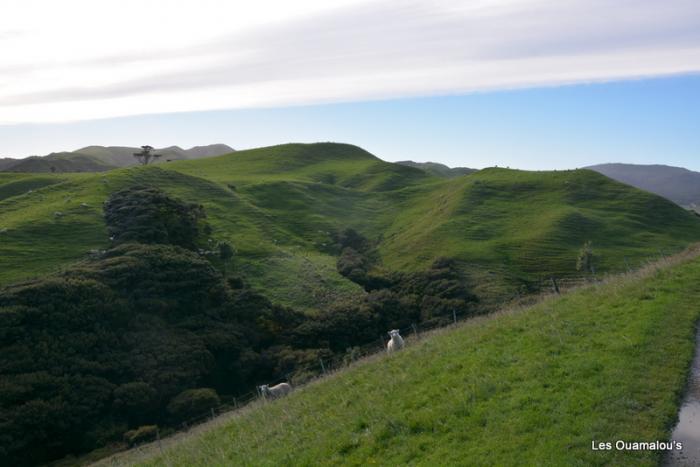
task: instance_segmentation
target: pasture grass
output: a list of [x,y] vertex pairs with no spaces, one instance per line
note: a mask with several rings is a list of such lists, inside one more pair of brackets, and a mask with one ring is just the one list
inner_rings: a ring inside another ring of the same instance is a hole
[[212,242],[228,241],[236,251],[230,270],[242,273],[256,289],[279,303],[309,310],[327,306],[335,296],[352,297],[363,291],[335,271],[336,252],[331,249],[333,231],[353,227],[375,243],[384,269],[414,271],[427,269],[434,259],[443,256],[456,258],[485,304],[516,294],[524,284],[539,283],[552,277],[565,278],[579,275],[575,268],[577,252],[586,240],[592,240],[598,273],[623,271],[629,265],[634,268],[654,257],[675,252],[700,239],[700,219],[667,200],[619,183],[591,171],[528,172],[493,168],[451,179],[440,179],[413,168],[385,162],[352,145],[320,143],[316,144],[290,144],[238,152],[212,158],[182,161],[89,174],[0,174],[0,286],[58,270],[86,257],[89,251],[110,246],[102,215],[102,204],[111,192],[135,184],[150,184],[184,200],[204,205],[213,230]]
[[180,435],[173,443],[164,442],[165,452],[161,455],[155,446],[105,460],[111,465],[129,464],[181,466],[371,465],[657,465],[661,458],[658,452],[591,451],[591,441],[643,441],[666,440],[674,423],[693,354],[696,323],[700,313],[700,261],[697,248],[679,257],[653,265],[635,274],[627,274],[556,297],[546,298],[536,305],[521,309],[510,309],[411,341],[406,350],[391,356],[377,355],[300,389],[281,401],[260,403],[191,434]]

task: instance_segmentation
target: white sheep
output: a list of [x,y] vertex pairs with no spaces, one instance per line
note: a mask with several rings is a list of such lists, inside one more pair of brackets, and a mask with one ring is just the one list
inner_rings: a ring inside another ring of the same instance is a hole
[[271,387],[267,385],[263,385],[259,386],[260,391],[263,396],[267,399],[274,399],[285,396],[291,392],[292,388],[290,384],[286,383],[281,383]]
[[403,338],[399,335],[399,330],[395,329],[388,332],[391,338],[387,344],[387,352],[390,353],[400,350],[404,347],[404,342]]

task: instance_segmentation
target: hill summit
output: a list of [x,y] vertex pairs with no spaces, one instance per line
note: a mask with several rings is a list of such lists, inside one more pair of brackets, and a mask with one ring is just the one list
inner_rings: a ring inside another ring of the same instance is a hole
[[[132,155],[141,149],[136,147],[101,146],[88,146],[77,150],[68,152],[57,152],[44,156],[33,156],[22,159],[0,159],[0,171],[33,173],[66,172],[101,172],[117,168],[132,166],[139,164]],[[154,150],[163,156],[155,162],[158,163],[175,160],[204,158],[234,152],[233,148],[224,144],[214,144],[205,146],[196,146],[186,150],[176,146],[172,146]]]

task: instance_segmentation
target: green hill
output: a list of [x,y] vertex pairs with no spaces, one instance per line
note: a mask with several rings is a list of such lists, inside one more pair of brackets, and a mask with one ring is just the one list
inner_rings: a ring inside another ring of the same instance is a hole
[[184,466],[233,465],[549,465],[659,465],[660,451],[592,451],[591,442],[640,441],[648,442],[668,440],[688,374],[694,348],[695,324],[700,316],[700,263],[697,250],[641,271],[543,301],[529,308],[508,310],[490,317],[473,319],[457,328],[436,332],[420,340],[409,340],[407,349],[393,356],[378,355],[305,387],[280,401],[256,404],[187,435],[163,440],[163,455],[156,444],[105,461],[105,466],[126,464]]
[[[56,172],[60,173],[81,172],[101,172],[121,167],[127,167],[137,165],[137,161],[132,155],[141,149],[134,147],[100,146],[90,146],[70,152],[52,153],[46,156],[33,156],[22,159],[0,159],[0,171],[31,173],[43,173]],[[156,150],[156,153],[161,154],[161,158],[154,162],[163,163],[175,160],[204,158],[233,152],[234,150],[225,144],[214,144],[206,146],[197,146],[186,150],[177,146],[173,146]]]
[[470,174],[475,172],[478,170],[464,167],[459,167],[451,168],[443,164],[432,162],[397,161],[397,164],[403,165],[420,169],[432,175],[447,178],[452,178]]
[[93,156],[76,153],[66,152],[64,153],[54,153],[45,157],[34,156],[19,160],[5,170],[10,172],[27,173],[77,172],[102,172],[116,168],[116,166],[111,165]]
[[[15,460],[41,462],[102,447],[144,424],[157,424],[167,431],[200,412],[187,405],[239,397],[256,384],[292,374],[295,382],[311,376],[303,370],[320,359],[343,359],[357,346],[372,345],[385,330],[415,324],[428,327],[451,320],[453,313],[470,317],[494,310],[514,296],[548,290],[550,278],[581,280],[588,272],[576,272],[576,259],[583,242],[592,241],[596,276],[637,266],[700,240],[700,219],[669,201],[609,179],[589,170],[538,173],[493,168],[456,178],[435,177],[419,169],[385,162],[358,147],[345,144],[283,144],[203,159],[117,169],[100,173],[0,173],[0,322],[4,334],[0,404],[7,415],[0,427],[3,449]],[[644,305],[629,310],[620,304],[625,321],[595,329],[601,336],[619,331],[645,349],[675,335],[663,334],[651,343],[649,329],[681,330],[644,312]],[[545,362],[532,334],[514,353]],[[487,373],[504,363],[492,351],[483,363]],[[685,302],[673,295],[667,309],[685,308]],[[24,423],[30,419],[45,419],[42,431]],[[474,370],[476,347],[468,347],[467,362]],[[426,418],[426,437],[441,429]],[[546,373],[549,368],[535,367],[524,374],[528,383],[536,370]],[[571,323],[566,314],[554,316],[551,322]],[[583,316],[583,305],[576,305],[570,316]],[[551,321],[534,322],[547,331]],[[392,424],[382,439],[391,440]],[[551,335],[537,334],[547,345]],[[516,344],[496,339],[505,348]]]
[[85,256],[89,250],[109,245],[100,207],[110,192],[136,183],[154,185],[179,198],[204,205],[216,240],[229,241],[235,248],[234,267],[248,276],[255,287],[276,302],[309,309],[325,306],[340,297],[362,294],[361,288],[336,272],[337,253],[330,248],[333,233],[350,226],[375,243],[380,269],[412,271],[425,270],[437,257],[455,257],[466,275],[472,279],[482,297],[501,297],[535,287],[550,277],[571,277],[579,274],[575,269],[577,252],[586,240],[593,241],[597,272],[618,271],[641,264],[650,256],[671,253],[700,238],[700,220],[667,200],[611,180],[592,171],[527,172],[503,169],[489,169],[455,179],[440,179],[415,168],[384,162],[356,146],[329,143],[293,144],[250,150],[199,160],[177,161],[164,165],[122,169],[99,174],[56,175],[56,183],[50,178],[0,178],[0,190],[13,195],[0,201],[0,285],[56,270]]

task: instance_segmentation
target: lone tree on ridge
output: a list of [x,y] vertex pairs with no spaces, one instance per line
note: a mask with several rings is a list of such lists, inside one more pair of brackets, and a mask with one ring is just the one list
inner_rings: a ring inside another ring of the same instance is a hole
[[152,146],[146,145],[141,147],[142,151],[138,153],[134,153],[133,155],[138,161],[142,165],[148,165],[149,163],[162,156],[161,154],[156,154],[152,152],[154,149]]

